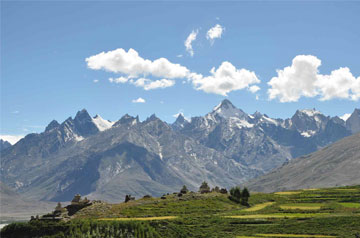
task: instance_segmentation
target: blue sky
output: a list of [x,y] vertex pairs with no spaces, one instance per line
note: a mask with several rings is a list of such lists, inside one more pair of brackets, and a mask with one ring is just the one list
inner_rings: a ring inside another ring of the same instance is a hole
[[[288,118],[298,109],[314,107],[327,115],[335,116],[350,113],[359,106],[360,84],[360,27],[360,2],[353,1],[347,2],[282,2],[143,2],[9,2],[1,3],[1,135],[22,135],[32,132],[41,132],[53,118],[61,122],[83,108],[87,109],[91,115],[100,114],[104,119],[117,120],[124,114],[139,115],[142,120],[154,113],[164,121],[174,122],[173,115],[181,111],[188,117],[205,114],[226,97],[236,106],[248,113],[259,111],[275,118]],[[175,74],[169,75],[156,68],[154,62],[160,58],[165,58],[170,70]],[[198,34],[192,42],[193,56],[186,49],[184,43],[192,31]],[[222,28],[221,34],[213,35],[213,39],[207,37],[208,31],[217,25]],[[140,56],[135,63],[128,53],[131,48]],[[109,78],[116,79],[121,76],[127,83],[110,83]],[[116,61],[116,51],[122,49],[122,63]],[[132,103],[139,98],[145,99],[145,103]],[[250,91],[252,85],[261,89],[256,92]],[[97,55],[105,51],[105,60]],[[92,56],[92,67],[86,59]],[[197,80],[189,74],[197,74]],[[138,78],[147,78],[141,82]],[[214,73],[209,72],[214,67]],[[130,63],[133,67],[128,69]]]

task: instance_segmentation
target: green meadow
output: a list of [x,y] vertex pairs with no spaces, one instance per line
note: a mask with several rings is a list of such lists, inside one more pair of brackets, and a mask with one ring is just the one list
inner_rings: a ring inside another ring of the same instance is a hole
[[[360,186],[320,189],[309,189],[268,194],[262,193],[252,193],[249,200],[249,206],[244,206],[230,200],[227,195],[213,192],[205,194],[193,193],[187,193],[180,197],[175,194],[165,196],[166,199],[156,198],[144,198],[126,203],[114,204],[95,204],[79,211],[71,221],[53,224],[43,222],[12,224],[1,231],[1,237],[17,237],[9,235],[24,232],[28,235],[23,237],[175,237],[236,237],[240,238],[251,237],[255,238],[264,237],[324,237],[355,238],[357,233],[360,233]],[[31,232],[36,233],[38,229],[42,229],[44,236],[31,236]]]

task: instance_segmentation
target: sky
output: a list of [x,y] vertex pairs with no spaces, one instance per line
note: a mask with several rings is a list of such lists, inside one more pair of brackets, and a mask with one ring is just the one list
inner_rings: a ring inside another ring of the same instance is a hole
[[205,115],[223,99],[228,99],[237,107],[248,113],[259,111],[273,118],[287,118],[292,116],[297,109],[314,108],[330,116],[341,116],[360,107],[360,27],[360,1],[290,1],[228,1],[145,2],[47,1],[1,1],[1,117],[0,138],[18,138],[29,133],[42,132],[48,123],[54,119],[61,122],[85,107],[93,117],[97,114],[114,122],[127,113],[145,119],[154,113],[163,120],[172,123],[179,112],[188,117]]

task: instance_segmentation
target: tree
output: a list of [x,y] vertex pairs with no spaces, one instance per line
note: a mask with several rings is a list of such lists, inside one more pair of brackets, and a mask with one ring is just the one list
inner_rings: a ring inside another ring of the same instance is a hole
[[209,193],[210,192],[210,188],[205,180],[200,187],[199,190],[200,193]]
[[238,202],[240,202],[242,195],[240,187],[236,186],[237,187],[232,187],[230,190],[231,201],[232,200]]
[[187,185],[183,185],[182,190],[181,188],[180,193],[185,194],[189,191],[188,190],[186,186]]
[[249,196],[250,198],[250,193],[246,187],[242,190],[241,195],[241,204],[246,206],[250,205],[248,203]]

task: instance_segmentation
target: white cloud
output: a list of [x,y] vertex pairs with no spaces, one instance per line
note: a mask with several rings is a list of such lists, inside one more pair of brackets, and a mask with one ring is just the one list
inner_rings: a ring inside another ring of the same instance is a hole
[[131,103],[145,103],[146,101],[146,100],[140,97],[131,101],[133,102]]
[[360,98],[360,77],[356,78],[353,76],[348,68],[342,68],[332,71],[330,75],[320,75],[318,69],[321,64],[321,60],[314,56],[310,55],[299,55],[294,58],[291,66],[286,67],[282,70],[277,70],[277,77],[273,77],[267,84],[270,85],[270,89],[268,89],[269,99],[279,98],[280,102],[297,102],[301,96],[310,97],[320,96],[320,100],[327,100],[335,98],[339,98],[357,100]]
[[351,116],[351,113],[347,113],[342,116],[340,116],[341,119],[345,121]]
[[14,114],[19,114],[19,112],[20,111],[16,110],[10,113]]
[[186,48],[186,51],[191,55],[189,56],[193,56],[194,54],[194,52],[192,46],[192,42],[195,41],[198,33],[198,30],[193,30],[189,35],[185,41],[184,44]]
[[0,135],[0,139],[2,139],[9,142],[9,143],[13,145],[19,141],[20,139],[24,138],[24,135]]
[[335,98],[338,98],[356,100],[360,98],[360,76],[356,79],[351,73],[349,68],[345,67],[344,68],[340,68],[336,70],[332,71],[330,75],[319,75],[316,84],[320,92],[321,98],[319,99],[323,101],[328,100]]
[[[246,88],[257,91],[255,87],[249,86],[252,84],[261,83],[254,72],[244,69],[236,69],[230,62],[224,61],[216,70],[214,66],[210,71],[211,75],[205,77],[201,74],[191,73],[189,77],[196,89],[205,91],[207,93],[212,93],[222,95],[226,97],[228,92],[239,90]],[[249,88],[252,87],[252,89]]]
[[217,38],[221,38],[222,34],[225,29],[221,25],[217,24],[216,25],[208,30],[206,37],[209,41],[210,39],[211,44],[213,44],[215,39]]
[[250,92],[255,93],[260,90],[260,87],[256,85],[252,85],[254,86],[250,86],[249,89]]
[[109,82],[114,83],[124,83],[128,82],[128,78],[124,77],[120,77],[116,78],[109,78]]
[[184,56],[181,54],[180,54],[175,57],[181,58]]
[[146,90],[151,90],[161,88],[166,88],[175,85],[175,81],[173,80],[164,79],[152,81],[152,80],[145,78],[140,78],[136,80],[130,80],[130,83],[134,84],[135,86],[144,88]]
[[143,58],[139,56],[138,52],[130,48],[127,53],[124,49],[120,48],[115,50],[101,53],[86,58],[87,65],[90,69],[97,70],[104,70],[116,73],[121,73],[128,76],[128,78],[133,78],[141,76],[146,76],[150,75],[156,77],[173,79],[176,78],[185,78],[189,71],[186,67],[176,64],[172,63],[165,58],[160,58],[153,61]]

